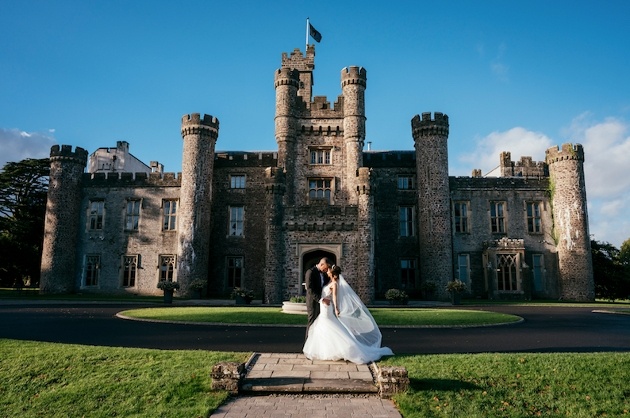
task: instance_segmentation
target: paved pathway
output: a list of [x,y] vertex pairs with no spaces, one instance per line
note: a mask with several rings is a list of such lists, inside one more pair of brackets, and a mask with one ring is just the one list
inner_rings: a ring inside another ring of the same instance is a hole
[[401,417],[393,402],[379,397],[370,366],[341,361],[320,361],[307,359],[303,354],[287,353],[260,353],[254,355],[248,365],[248,370],[243,382],[242,395],[231,400],[217,409],[211,417],[218,418],[267,417],[358,417],[377,418]]

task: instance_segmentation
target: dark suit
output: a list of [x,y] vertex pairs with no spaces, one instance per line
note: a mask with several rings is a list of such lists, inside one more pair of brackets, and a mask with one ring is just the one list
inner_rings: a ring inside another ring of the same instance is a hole
[[[316,265],[308,270],[305,275],[306,295],[306,303],[308,318],[306,330],[306,337],[308,337],[309,328],[318,316],[320,312],[319,300],[321,299],[322,289],[329,281],[328,274],[320,272]],[[322,283],[321,275],[323,275],[324,282]]]

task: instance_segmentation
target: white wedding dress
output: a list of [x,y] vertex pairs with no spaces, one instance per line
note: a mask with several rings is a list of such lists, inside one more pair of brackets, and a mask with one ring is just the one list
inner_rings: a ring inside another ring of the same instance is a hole
[[[308,337],[303,349],[305,356],[310,359],[323,360],[346,360],[358,364],[365,364],[379,359],[383,356],[394,355],[389,347],[381,347],[381,333],[372,316],[356,294],[341,276],[338,281],[337,300],[340,307],[340,316],[336,317],[332,299],[332,292],[330,284],[324,287],[320,304],[320,314],[309,329]],[[328,306],[321,302],[328,298],[331,302]]]

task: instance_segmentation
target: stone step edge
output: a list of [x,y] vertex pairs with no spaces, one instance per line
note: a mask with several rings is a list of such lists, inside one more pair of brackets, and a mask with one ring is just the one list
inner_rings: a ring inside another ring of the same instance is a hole
[[247,393],[257,393],[261,394],[280,393],[336,393],[359,394],[374,394],[379,392],[378,386],[370,382],[364,380],[354,379],[321,379],[299,378],[255,378],[251,379],[244,379],[241,386],[241,391]]

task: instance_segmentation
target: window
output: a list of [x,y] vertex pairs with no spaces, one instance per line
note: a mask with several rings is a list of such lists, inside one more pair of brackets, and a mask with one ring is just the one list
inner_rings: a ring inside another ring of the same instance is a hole
[[141,201],[139,200],[128,200],[127,202],[125,216],[125,230],[132,231],[137,231],[139,226],[139,222]]
[[468,219],[469,215],[468,210],[468,202],[455,202],[453,214],[454,214],[454,228],[456,233],[469,233],[469,224]]
[[130,256],[123,256],[123,276],[122,283],[123,287],[134,287],[136,283],[136,279],[138,264],[138,255],[134,255]]
[[414,180],[413,176],[399,176],[398,179],[398,189],[401,190],[412,190],[415,188],[414,185]]
[[500,254],[497,258],[498,267],[497,270],[497,283],[499,291],[518,291],[517,274],[517,258],[516,254]]
[[529,233],[541,233],[542,231],[541,219],[540,202],[529,202],[526,204],[527,216],[527,225]]
[[97,286],[99,281],[100,263],[100,255],[86,255],[85,274],[85,286]]
[[415,227],[414,220],[414,206],[404,206],[399,208],[399,229],[401,237],[407,237],[414,236]]
[[505,227],[504,202],[491,202],[491,208],[490,212],[491,220],[491,227],[492,233],[505,233],[506,231]]
[[103,230],[104,206],[104,201],[90,201],[89,206],[89,212],[88,216],[89,228],[91,230]]
[[174,281],[174,277],[176,256],[174,255],[161,255],[159,258],[159,280],[162,281],[162,280],[169,281]]
[[319,199],[324,200],[330,203],[331,199],[331,179],[309,179],[309,199]]
[[245,182],[246,178],[245,175],[233,175],[231,176],[230,177],[230,188],[235,189],[244,189],[245,187]]
[[311,150],[310,153],[310,164],[331,164],[331,151],[328,149],[324,150]]
[[417,268],[415,259],[400,259],[401,284],[402,289],[416,289],[416,270]]
[[233,207],[229,207],[229,236],[243,236],[244,218],[244,208],[241,206],[237,206]]
[[229,288],[241,287],[243,271],[243,257],[227,257],[227,279]]
[[469,254],[458,254],[458,279],[467,285],[467,286],[470,291],[470,269]]
[[163,200],[163,230],[176,230],[177,224],[177,200]]

